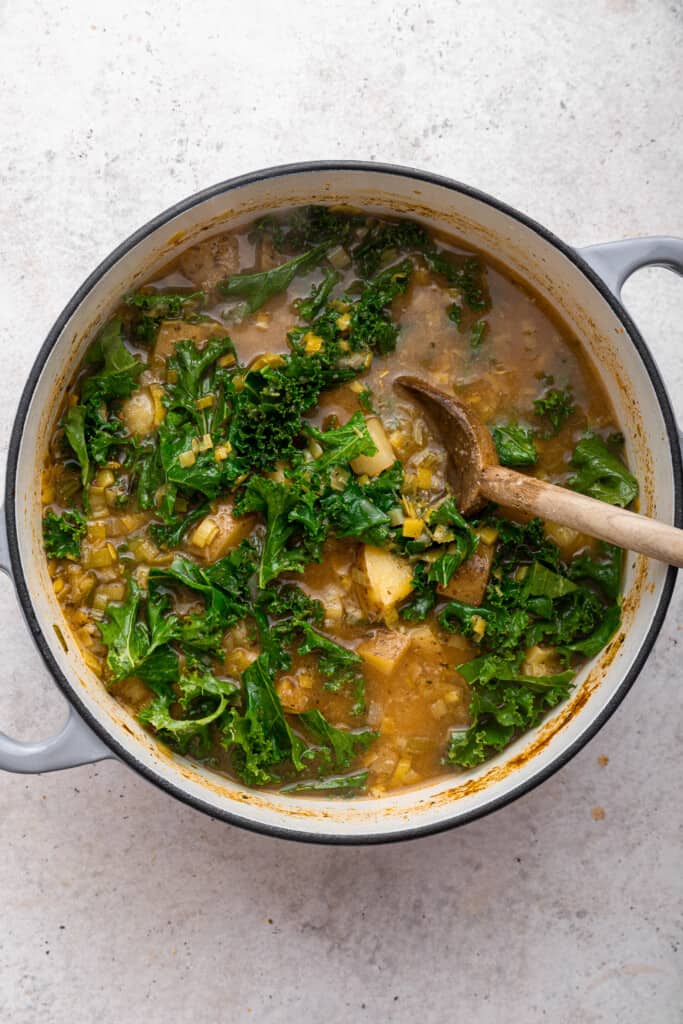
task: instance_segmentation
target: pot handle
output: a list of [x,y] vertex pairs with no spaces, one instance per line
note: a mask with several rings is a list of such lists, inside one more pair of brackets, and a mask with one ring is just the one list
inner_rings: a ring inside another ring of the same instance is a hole
[[[649,266],[663,267],[683,276],[683,239],[671,236],[652,236],[648,237],[627,239],[615,242],[598,244],[579,248],[576,251],[618,298],[626,280],[637,270]],[[683,428],[679,428],[679,437],[683,449]]]
[[[43,741],[33,742],[16,741],[0,731],[0,770],[21,773],[36,773],[54,771],[95,762],[114,756],[112,751],[101,742],[70,706],[69,713],[65,724],[57,734]],[[0,505],[0,570],[12,578],[4,510]]]
[[626,239],[621,241],[599,244],[578,248],[577,252],[602,279],[614,294],[619,296],[624,283],[636,270],[649,266],[662,266],[683,276],[683,239],[669,236],[655,236],[651,237]]

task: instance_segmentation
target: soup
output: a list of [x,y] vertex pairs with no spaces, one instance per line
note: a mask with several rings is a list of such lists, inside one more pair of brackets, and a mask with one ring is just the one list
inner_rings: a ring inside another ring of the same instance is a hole
[[429,233],[416,222],[370,217],[356,210],[308,207],[278,212],[188,248],[136,293],[127,296],[92,344],[65,397],[43,474],[44,544],[54,588],[85,661],[120,702],[166,745],[246,784],[292,792],[375,796],[475,766],[502,749],[569,696],[577,670],[609,642],[620,623],[621,551],[556,524],[519,518],[491,505],[466,519],[458,510],[443,442],[422,410],[394,381],[402,373],[420,375],[464,400],[490,428],[502,463],[624,507],[636,499],[638,486],[621,457],[622,439],[606,393],[578,341],[526,285],[451,238]]

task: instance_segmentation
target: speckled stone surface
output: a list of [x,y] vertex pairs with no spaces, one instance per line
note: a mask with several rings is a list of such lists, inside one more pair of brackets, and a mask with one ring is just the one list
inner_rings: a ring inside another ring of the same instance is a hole
[[[256,1021],[509,1021],[598,1024],[682,1021],[681,690],[681,598],[679,589],[654,652],[632,693],[596,739],[554,778],[515,804],[460,831],[402,846],[361,849],[306,848],[242,833],[189,810],[113,762],[41,777],[0,776],[0,1020],[5,1024]],[[23,0],[2,3],[0,251],[2,259],[0,446],[4,454],[21,385],[45,333],[72,291],[115,244],[155,213],[199,187],[253,168],[299,159],[366,158],[409,164],[452,175],[520,207],[574,244],[659,232],[683,234],[681,129],[683,10],[677,0],[594,0],[478,3],[472,0],[252,3]],[[65,710],[24,630],[9,583],[0,580],[1,728],[23,738],[46,736],[61,722]],[[681,282],[662,270],[633,277],[624,296],[661,366],[682,419]]]

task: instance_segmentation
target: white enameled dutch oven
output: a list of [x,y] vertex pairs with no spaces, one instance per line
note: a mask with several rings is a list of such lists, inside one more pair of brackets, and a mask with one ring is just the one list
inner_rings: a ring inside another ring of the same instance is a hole
[[417,217],[430,227],[442,228],[506,265],[552,302],[587,348],[609,394],[626,437],[627,456],[641,483],[641,510],[668,523],[683,526],[680,441],[666,391],[650,353],[618,298],[622,284],[636,268],[659,264],[683,273],[683,240],[660,238],[626,240],[576,251],[530,219],[490,197],[453,181],[405,168],[363,163],[311,163],[274,168],[234,179],[192,196],[141,228],[98,267],[69,302],[41,349],[20,400],[9,449],[4,516],[0,517],[0,567],[12,576],[28,626],[48,667],[70,705],[68,721],[60,733],[44,743],[20,743],[0,734],[0,768],[17,772],[45,772],[116,757],[167,792],[219,819],[272,835],[331,843],[370,843],[418,836],[464,823],[504,805],[548,777],[580,749],[614,711],[638,675],[658,633],[672,593],[676,570],[636,555],[627,559],[623,627],[605,651],[581,672],[573,696],[540,726],[479,768],[382,799],[333,800],[251,791],[160,747],[112,697],[84,663],[53,593],[41,542],[40,477],[46,442],[54,425],[60,390],[69,380],[95,330],[108,318],[120,295],[136,287],[168,259],[171,252],[273,208],[312,203],[343,203],[379,212]]

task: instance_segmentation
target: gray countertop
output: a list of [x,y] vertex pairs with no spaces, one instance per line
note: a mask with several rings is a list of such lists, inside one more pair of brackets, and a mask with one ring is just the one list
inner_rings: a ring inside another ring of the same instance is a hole
[[[682,605],[679,588],[658,643],[634,689],[597,738],[557,775],[520,801],[459,831],[405,845],[360,849],[303,847],[247,834],[191,811],[114,762],[40,777],[0,776],[0,906],[0,1019],[4,1024],[205,1021],[436,1021],[672,1024],[683,1020],[681,975]],[[476,3],[472,0],[252,3],[36,1],[2,5],[0,244],[3,280],[0,392],[0,447],[5,453],[18,394],[45,333],[71,293],[115,244],[156,212],[200,187],[253,168],[299,159],[367,158],[413,165],[456,177],[521,208],[573,244],[655,233],[683,234],[681,122],[683,11],[679,2],[620,0]],[[24,630],[10,585],[0,580],[1,728],[26,739],[49,735],[65,710]],[[634,276],[625,289],[626,301],[660,363],[680,419],[683,415],[681,282],[662,270]]]

